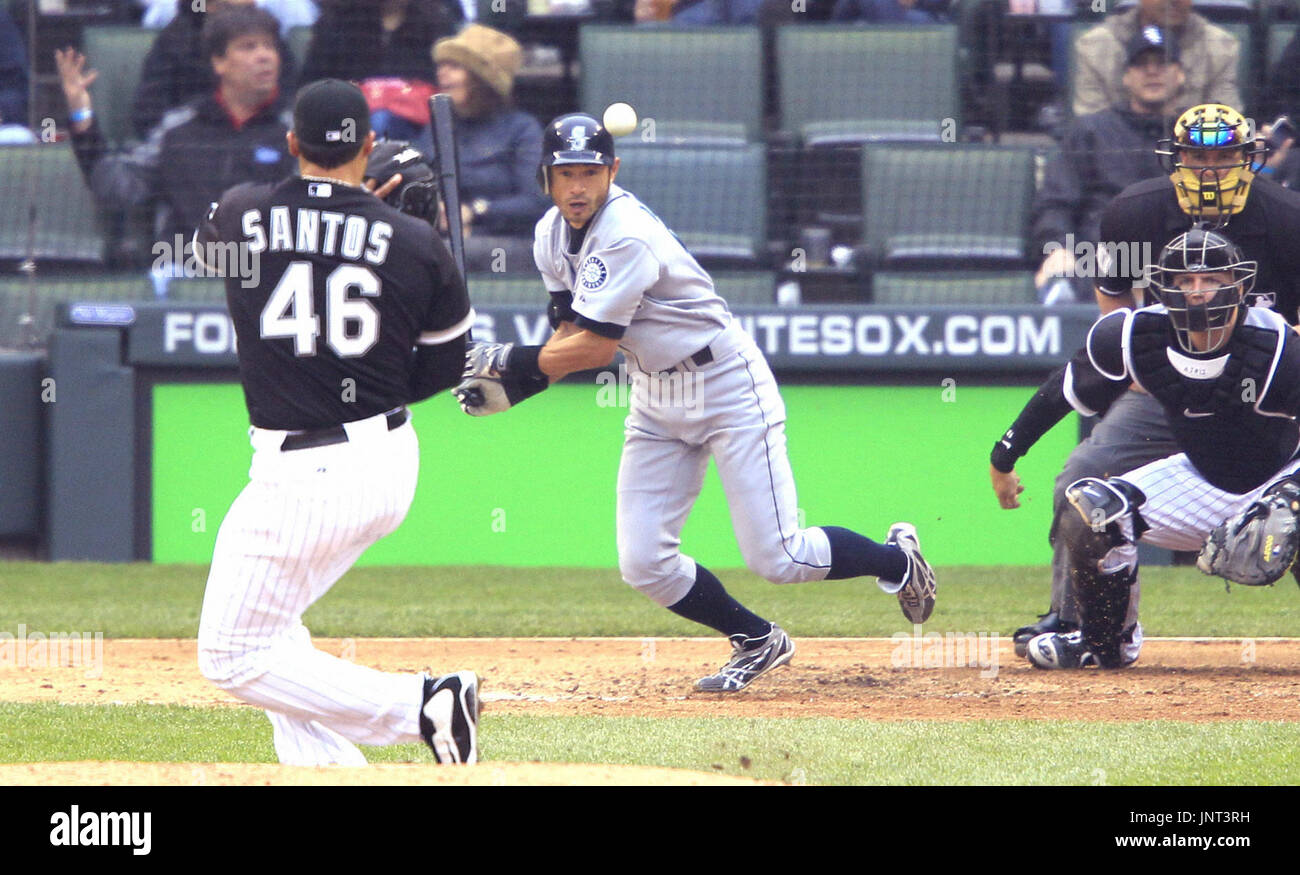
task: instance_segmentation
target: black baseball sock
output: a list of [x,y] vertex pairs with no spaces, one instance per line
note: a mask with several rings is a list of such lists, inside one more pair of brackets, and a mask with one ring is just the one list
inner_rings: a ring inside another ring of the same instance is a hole
[[908,560],[901,548],[879,543],[848,529],[832,526],[821,526],[831,544],[831,569],[826,579],[841,579],[862,576],[875,576],[891,582],[901,582],[908,570]]
[[716,630],[728,636],[742,635],[749,638],[760,637],[769,633],[772,624],[752,613],[726,592],[718,578],[697,562],[695,582],[686,596],[667,608],[678,615]]

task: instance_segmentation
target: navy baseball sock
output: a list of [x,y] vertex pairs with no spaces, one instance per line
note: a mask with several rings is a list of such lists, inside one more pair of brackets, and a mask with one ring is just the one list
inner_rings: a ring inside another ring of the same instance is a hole
[[876,576],[891,582],[900,582],[907,573],[908,560],[901,548],[879,543],[848,529],[834,526],[821,526],[831,544],[831,569],[826,579],[841,579],[862,576]]
[[749,638],[765,636],[769,632],[772,624],[752,613],[726,592],[718,578],[697,562],[695,583],[685,597],[667,608],[678,615],[716,630],[728,636],[741,635]]

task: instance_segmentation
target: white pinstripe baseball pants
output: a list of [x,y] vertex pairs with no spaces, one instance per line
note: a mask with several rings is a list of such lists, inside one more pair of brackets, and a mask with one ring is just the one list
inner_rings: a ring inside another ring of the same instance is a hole
[[297,765],[363,765],[366,761],[356,744],[379,745],[419,741],[418,715],[423,695],[423,675],[386,673],[360,666],[315,649],[300,618],[336,582],[371,544],[398,528],[412,503],[418,472],[418,443],[410,421],[389,432],[383,415],[347,424],[348,442],[282,453],[283,431],[250,429],[254,452],[249,482],[231,506],[219,530],[205,593],[199,631],[199,665],[204,676],[241,699],[266,710],[273,727],[276,753],[282,763]]
[[1139,510],[1149,528],[1140,539],[1156,546],[1177,551],[1199,551],[1212,530],[1223,521],[1240,512],[1260,497],[1268,485],[1300,469],[1300,460],[1292,460],[1267,482],[1251,492],[1239,495],[1221,490],[1208,483],[1192,465],[1185,454],[1181,453],[1144,465],[1119,477],[1141,489],[1147,500]]

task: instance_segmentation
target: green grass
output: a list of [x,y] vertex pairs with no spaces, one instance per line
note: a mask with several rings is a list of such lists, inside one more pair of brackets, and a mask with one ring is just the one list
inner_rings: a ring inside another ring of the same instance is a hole
[[[440,568],[376,567],[353,569],[305,618],[315,635],[400,637],[595,636],[686,636],[706,634],[700,627],[661,609],[622,583],[615,570],[571,569],[524,569],[480,566]],[[101,632],[107,637],[195,637],[206,575],[204,566],[116,565],[0,562],[0,632],[17,633],[19,623],[31,630]],[[1272,588],[1225,587],[1191,567],[1144,569],[1143,622],[1148,636],[1300,636],[1300,593],[1289,576]],[[907,630],[894,599],[880,592],[869,579],[775,586],[748,573],[719,573],[732,593],[758,613],[774,618],[800,637],[885,636]],[[1006,634],[1048,607],[1048,574],[1045,568],[952,567],[939,569],[940,598],[926,631]]]
[[[485,761],[626,764],[669,767],[809,785],[1280,785],[1300,783],[1300,724],[1252,722],[1190,724],[1177,722],[1111,723],[1019,721],[883,722],[822,718],[766,719],[684,719],[493,716],[484,715],[480,739]],[[116,760],[170,762],[275,762],[269,722],[253,708],[192,708],[172,706],[62,706],[50,704],[0,704],[0,761]],[[421,744],[365,749],[371,762],[431,762],[431,755]]]

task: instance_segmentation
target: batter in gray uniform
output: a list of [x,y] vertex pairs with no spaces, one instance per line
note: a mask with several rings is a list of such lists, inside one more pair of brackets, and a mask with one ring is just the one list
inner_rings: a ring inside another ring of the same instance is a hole
[[729,636],[733,656],[718,672],[696,682],[700,691],[738,691],[767,671],[788,663],[796,648],[785,631],[736,602],[712,573],[681,551],[681,531],[700,490],[710,457],[718,467],[743,557],[750,570],[778,584],[876,575],[882,591],[897,595],[904,614],[914,623],[924,622],[934,609],[935,575],[922,556],[914,527],[906,522],[893,525],[884,544],[839,527],[799,527],[795,486],[786,451],[784,405],[766,360],[714,290],[713,281],[653,212],[613,182],[619,168],[611,135],[590,115],[567,115],[554,120],[545,132],[539,182],[555,204],[536,226],[534,256],[551,298],[550,317],[556,332],[544,346],[472,343],[462,384],[455,391],[467,413],[481,415],[502,411],[569,373],[608,366],[622,349],[634,382],[617,487],[617,532],[620,569],[625,581],[671,611]]

